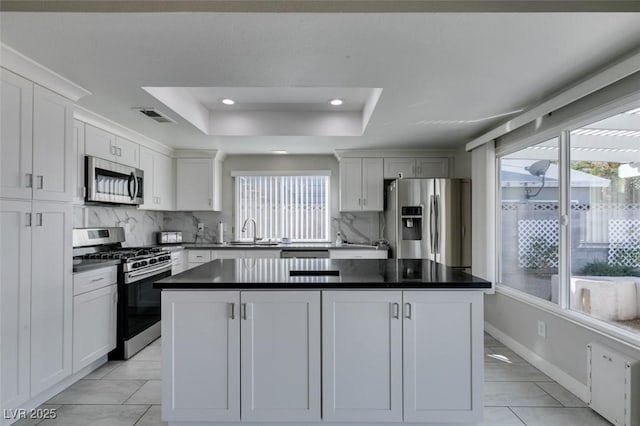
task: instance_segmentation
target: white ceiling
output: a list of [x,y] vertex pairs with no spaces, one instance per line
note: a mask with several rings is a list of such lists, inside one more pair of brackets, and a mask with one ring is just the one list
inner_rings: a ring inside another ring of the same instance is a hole
[[[2,42],[94,93],[80,100],[79,105],[170,146],[184,148],[217,148],[229,153],[261,153],[281,149],[296,153],[329,153],[336,149],[394,148],[456,148],[510,117],[504,114],[528,108],[640,44],[640,13],[478,13],[370,14],[222,13],[35,13],[3,12],[0,17]],[[383,88],[382,94],[362,136],[207,136],[141,88],[146,86],[175,87]],[[130,108],[142,106],[154,107],[176,120],[176,124],[157,124]]]

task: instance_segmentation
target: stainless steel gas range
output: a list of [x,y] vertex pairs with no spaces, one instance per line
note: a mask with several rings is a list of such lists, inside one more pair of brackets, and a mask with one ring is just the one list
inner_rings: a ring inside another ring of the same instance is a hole
[[161,311],[160,307],[161,291],[153,288],[153,282],[171,275],[171,255],[170,251],[155,247],[144,247],[138,248],[122,247],[125,237],[123,228],[113,227],[110,228],[82,228],[73,230],[74,260],[98,263],[102,260],[116,260],[118,264],[118,298],[117,329],[117,346],[109,355],[109,359],[128,359],[155,339],[160,336],[160,327]]

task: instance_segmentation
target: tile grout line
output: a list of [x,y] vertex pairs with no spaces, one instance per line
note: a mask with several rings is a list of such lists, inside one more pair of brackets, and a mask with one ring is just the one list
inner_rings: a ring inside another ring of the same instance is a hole
[[556,398],[539,385],[539,383],[537,382],[533,382],[535,385],[548,395],[553,399],[559,403],[561,408],[571,408],[566,406],[561,402],[561,401]]
[[150,410],[152,406],[153,405],[149,405],[145,411],[142,414],[136,421],[133,425],[134,426],[136,426],[142,419]]
[[141,390],[144,385],[148,383],[148,380],[145,380],[140,387],[136,390],[120,404],[118,405],[125,405],[128,400],[131,399],[131,397]]
[[518,416],[516,412],[513,410],[511,406],[507,407],[521,423],[525,426],[527,426],[523,419]]

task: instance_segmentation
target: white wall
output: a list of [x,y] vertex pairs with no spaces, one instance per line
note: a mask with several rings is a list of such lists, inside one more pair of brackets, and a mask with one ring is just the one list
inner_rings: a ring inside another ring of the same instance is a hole
[[[591,342],[599,342],[635,358],[640,360],[640,349],[636,349],[588,328],[583,325],[551,313],[516,299],[504,294],[497,293],[493,295],[485,295],[485,321],[490,325],[511,338],[531,352],[557,368],[561,372],[560,377],[551,377],[579,395],[579,389],[571,389],[571,378],[577,387],[583,386],[582,393],[586,392],[587,378],[587,344]],[[537,320],[545,321],[547,329],[547,339],[537,336]],[[562,374],[567,374],[569,383],[563,382]]]

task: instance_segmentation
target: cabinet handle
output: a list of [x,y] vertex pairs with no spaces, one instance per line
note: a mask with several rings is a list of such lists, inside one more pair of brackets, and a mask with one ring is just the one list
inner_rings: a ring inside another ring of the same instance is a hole
[[406,310],[405,317],[405,318],[410,319],[412,318],[412,308],[411,303],[405,303]]
[[399,303],[395,302],[393,303],[392,304],[392,317],[395,319],[399,319],[400,315],[399,309],[400,311]]
[[117,153],[117,155],[121,157],[122,155],[122,151],[120,147],[116,147]]
[[42,175],[38,175],[37,177],[36,175],[37,185],[37,189],[43,189],[44,187],[44,179]]
[[28,173],[25,175],[26,179],[26,187],[28,188],[32,188],[33,186],[33,175],[32,173]]
[[32,214],[30,213],[25,213],[25,226],[27,227],[31,227],[32,225]]
[[43,226],[43,214],[41,213],[36,213],[36,226]]
[[112,155],[116,155],[115,148],[116,147],[111,144],[110,145],[110,154]]
[[241,306],[241,315],[243,320],[246,320],[247,318],[247,305],[246,303],[242,303]]
[[101,278],[96,278],[91,280],[91,282],[98,282],[104,280],[104,277],[99,277]]
[[230,303],[230,311],[231,311],[230,315],[232,320],[235,320],[235,303]]
[[365,197],[363,200],[363,204],[365,207],[367,203],[367,199]]
[[361,198],[358,198],[358,204],[360,207],[361,203]]

